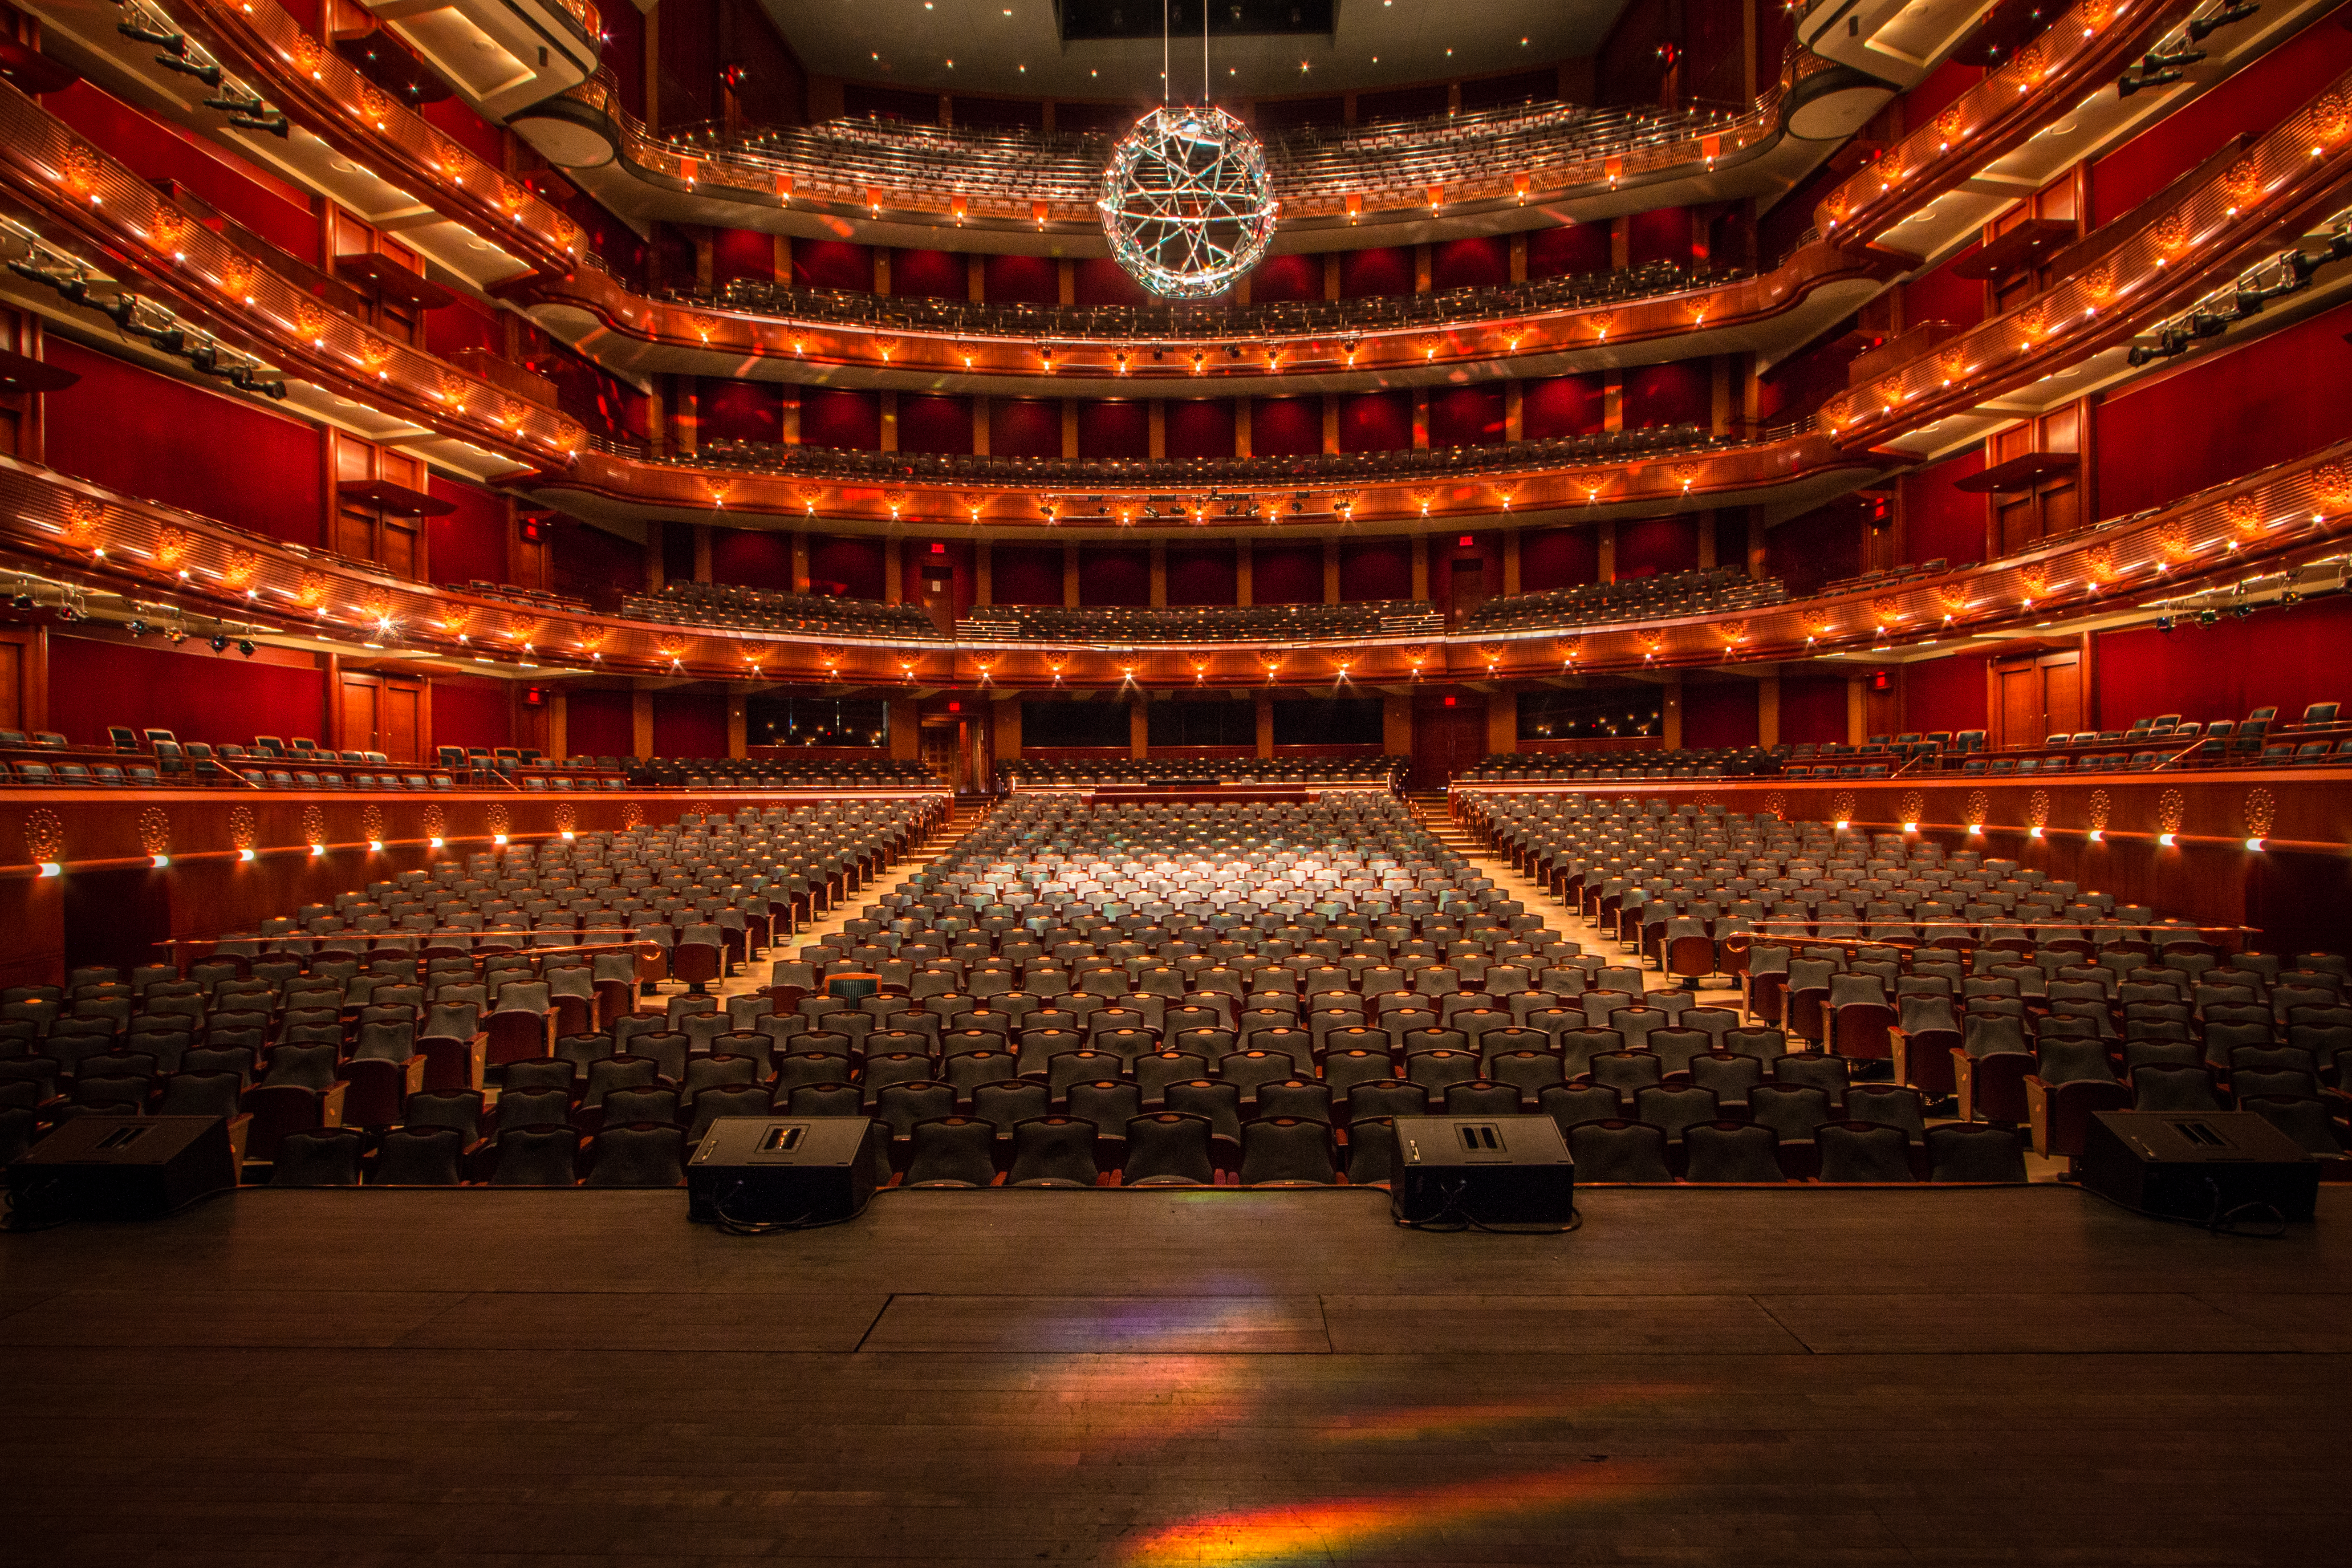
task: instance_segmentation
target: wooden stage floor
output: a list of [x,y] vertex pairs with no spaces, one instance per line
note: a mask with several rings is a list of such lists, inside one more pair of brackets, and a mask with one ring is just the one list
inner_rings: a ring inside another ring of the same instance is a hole
[[905,1193],[882,1195],[859,1223],[801,1236],[740,1239],[686,1224],[683,1192],[245,1192],[166,1223],[0,1237],[0,1563],[367,1568],[427,1561],[541,1567],[562,1563],[1274,1564],[2322,1564],[2345,1561],[2352,1521],[2352,1193],[2324,1193],[2320,1220],[2275,1241],[2225,1239],[2122,1214],[2066,1187],[1958,1191],[1593,1190],[1580,1234],[1544,1239],[1397,1232],[1376,1193]]

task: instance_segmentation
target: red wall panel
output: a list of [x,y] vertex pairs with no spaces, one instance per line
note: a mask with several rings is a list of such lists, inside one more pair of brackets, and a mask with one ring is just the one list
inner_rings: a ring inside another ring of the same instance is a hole
[[1847,731],[1847,681],[1841,676],[1784,678],[1781,683],[1780,703],[1780,739],[1782,743],[1846,743]]
[[1712,382],[1711,361],[1697,360],[1632,368],[1624,373],[1622,402],[1623,428],[1632,429],[1686,424],[1707,427],[1712,417]]
[[[706,378],[697,384],[698,437],[703,439],[772,443],[782,440],[783,388],[780,384]],[[878,412],[876,437],[878,445]]]
[[1310,456],[1321,452],[1321,401],[1319,397],[1254,398],[1250,404],[1252,453],[1260,457]]
[[320,259],[318,221],[311,216],[307,196],[255,166],[147,116],[87,82],[77,82],[61,91],[42,95],[41,105],[146,180],[182,182],[200,199],[303,261],[317,265]]
[[453,304],[425,313],[425,348],[430,353],[446,358],[468,349],[499,353],[502,334],[499,323],[486,311],[460,295]]
[[723,288],[728,282],[739,279],[773,281],[775,275],[775,237],[761,231],[724,228],[714,230],[712,250],[712,272],[714,287]]
[[[506,681],[467,676],[435,676],[431,680],[431,744],[495,749],[514,744],[513,690]],[[567,698],[567,745],[570,731]]]
[[711,529],[710,569],[713,581],[782,594],[793,591],[792,536],[777,530],[716,528]]
[[1054,304],[1059,301],[1058,265],[1052,258],[991,254],[984,260],[984,296],[988,303]]
[[164,644],[103,641],[53,630],[49,639],[50,724],[79,746],[107,746],[107,725],[170,729],[181,741],[248,744],[256,734],[318,738],[325,736],[324,676],[310,658],[285,650],[265,649],[249,659],[232,651],[215,655],[204,641],[193,638],[175,648]]
[[1914,563],[1941,558],[1957,564],[1984,558],[1988,507],[1985,497],[1957,490],[1954,484],[1981,472],[1984,465],[1981,447],[1932,467],[1904,476],[1900,482],[1908,557]]
[[998,544],[992,553],[992,596],[994,603],[1011,605],[1060,605],[1064,604],[1064,561],[1061,547]]
[[891,258],[890,288],[894,296],[964,301],[969,296],[968,263],[964,255],[945,251],[912,248],[897,250]]
[[1112,257],[1082,258],[1074,267],[1074,303],[1084,306],[1137,305],[1148,302],[1152,298]]
[[1079,563],[1080,602],[1085,605],[1139,606],[1150,605],[1150,552],[1148,548],[1109,548],[1090,546],[1081,549]]
[[1342,395],[1339,403],[1339,443],[1341,451],[1349,453],[1410,449],[1413,444],[1412,392],[1400,390]]
[[1497,382],[1432,388],[1428,405],[1429,446],[1435,447],[1499,445],[1505,440],[1506,417],[1504,387]]
[[1324,297],[1324,263],[1320,254],[1296,253],[1269,257],[1252,271],[1249,278],[1252,301],[1259,303],[1319,300]]
[[1231,605],[1237,602],[1236,552],[1229,543],[1194,546],[1171,545],[1168,553],[1168,603],[1171,605]]
[[2315,394],[2315,389],[2352,385],[2352,346],[2342,335],[2352,329],[2352,305],[2346,305],[2210,359],[2193,360],[2168,377],[2103,401],[2095,409],[2096,508],[2101,518],[2128,514],[2352,435],[2352,399]]
[[1859,509],[1853,498],[1843,498],[1769,530],[1766,537],[1766,574],[1787,582],[1792,594],[1808,594],[1825,583],[1853,576],[1861,570]]
[[1528,531],[1521,536],[1521,585],[1524,592],[1537,592],[1596,583],[1598,579],[1598,534],[1591,527],[1567,527]]
[[1616,526],[1614,562],[1615,576],[1622,580],[1697,569],[1698,562],[1698,519],[1688,515],[1621,521]]
[[1062,455],[1060,405],[1049,400],[996,398],[990,403],[990,453],[998,457],[1056,458]]
[[633,695],[625,690],[574,689],[568,693],[566,710],[567,748],[572,755],[624,757],[634,754]]
[[1253,552],[1253,602],[1261,605],[1315,604],[1323,603],[1323,560],[1320,542],[1310,543],[1257,545]]
[[1391,247],[1343,251],[1339,269],[1339,295],[1343,300],[1406,295],[1414,292],[1414,254],[1409,247]]
[[1528,237],[1528,276],[1531,281],[1609,271],[1612,265],[1612,244],[1608,223],[1570,224],[1531,231]]
[[802,390],[801,441],[805,446],[875,451],[880,449],[880,413],[878,395],[871,391],[823,387],[808,387]]
[[646,551],[643,545],[570,518],[558,517],[544,524],[551,541],[547,554],[549,584],[554,591],[585,600],[603,611],[616,609],[623,595],[639,592],[646,577]]
[[843,241],[795,239],[792,247],[792,279],[794,287],[871,293],[874,277],[871,247]]
[[881,540],[865,537],[812,536],[809,542],[810,573],[813,591],[879,601],[885,595],[885,547]]
[[1693,749],[1755,746],[1759,740],[1757,683],[1748,679],[1685,684],[1683,691],[1682,745]]
[[1339,593],[1343,602],[1412,598],[1412,545],[1404,537],[1365,541],[1343,541],[1339,554]]
[[1692,231],[1690,215],[1686,208],[1668,207],[1631,215],[1627,221],[1627,259],[1630,267],[1655,261],[1688,263],[1691,255]]
[[722,696],[675,691],[657,691],[652,694],[652,726],[655,754],[661,757],[722,758],[728,754],[727,700]]
[[962,396],[899,394],[898,414],[898,450],[913,453],[970,455],[973,448],[972,405]]
[[1966,328],[1979,323],[1985,316],[1987,288],[1981,279],[1959,277],[1954,264],[1977,257],[1982,246],[1973,242],[1945,263],[1903,286],[1903,319],[1907,324],[1943,320]]
[[2345,673],[2352,659],[2352,600],[2331,598],[2287,610],[2263,610],[2243,620],[2225,616],[2216,626],[2200,626],[2186,619],[2168,634],[2147,628],[2098,634],[2094,656],[2099,724],[2105,729],[2124,729],[2137,718],[2178,711],[2189,720],[2240,719],[2256,706],[2276,706],[2282,721],[2294,721],[2309,703],[2325,700],[2352,701],[2352,680]]
[[427,565],[432,582],[452,584],[478,581],[505,584],[509,579],[506,535],[509,523],[505,499],[435,473],[428,478],[427,493],[457,507],[447,515],[425,520]]
[[1234,454],[1234,412],[1231,402],[1213,399],[1169,400],[1165,407],[1165,442],[1167,456],[1172,459],[1230,458]]
[[1987,656],[1959,655],[1906,666],[1903,675],[1905,685],[1903,731],[1917,732],[1963,731],[1987,728]]
[[322,447],[317,427],[278,416],[251,400],[215,394],[86,350],[51,335],[44,347],[48,363],[83,377],[75,386],[46,395],[46,456],[49,466],[72,475],[290,542],[319,544],[325,516]]
[[1525,382],[1522,387],[1522,435],[1527,440],[1568,437],[1601,431],[1605,426],[1603,376],[1597,374],[1570,375]]
[[1078,451],[1081,458],[1140,459],[1150,457],[1149,408],[1147,403],[1126,400],[1081,400],[1076,406]]
[[1475,287],[1500,287],[1509,281],[1509,240],[1504,236],[1478,236],[1435,244],[1432,252],[1432,289],[1440,290]]

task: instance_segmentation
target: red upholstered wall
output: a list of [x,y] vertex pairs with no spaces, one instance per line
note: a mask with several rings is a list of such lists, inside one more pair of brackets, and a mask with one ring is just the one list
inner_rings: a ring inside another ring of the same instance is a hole
[[1696,569],[1699,556],[1698,519],[1691,514],[1651,519],[1619,521],[1616,526],[1614,560],[1615,575],[1621,580]]
[[425,313],[426,352],[446,358],[468,349],[499,353],[502,333],[499,323],[489,313],[460,295],[453,304]]
[[1254,398],[1250,404],[1252,453],[1260,457],[1313,456],[1321,452],[1321,401],[1319,397]]
[[710,568],[713,581],[782,594],[793,591],[792,536],[777,530],[716,528],[711,529]]
[[[879,539],[865,537],[812,536],[809,542],[810,575],[814,592],[839,592],[845,596],[880,601],[885,595],[885,545]],[[827,589],[824,584],[839,584],[839,589]]]
[[898,433],[899,451],[916,453],[970,455],[973,446],[972,410],[969,400],[961,396],[900,393],[898,406]]
[[568,751],[574,755],[624,757],[634,753],[633,696],[628,690],[574,689],[569,692],[566,701],[566,736]]
[[1905,666],[1903,731],[1920,732],[1982,729],[1987,726],[1987,656],[1958,655]]
[[1499,383],[1432,388],[1428,405],[1429,443],[1432,447],[1496,445],[1505,441],[1505,391]]
[[652,694],[652,724],[655,755],[665,757],[725,757],[728,753],[727,700],[722,696],[675,691],[657,691]]
[[1901,101],[1905,123],[1915,126],[1927,123],[1933,116],[1982,79],[1986,73],[1983,68],[1954,58],[1948,61],[1904,95]]
[[1983,471],[1983,458],[1980,447],[1927,468],[1904,476],[1900,482],[1901,505],[1909,559],[1915,563],[1941,558],[1956,564],[1981,560],[1985,552],[1987,507],[1984,496],[1958,491],[1953,485]]
[[895,251],[891,259],[890,279],[892,294],[899,297],[960,300],[969,298],[968,267],[965,256],[947,251],[911,248]]
[[1528,381],[1522,386],[1522,434],[1527,440],[1567,437],[1596,432],[1604,428],[1604,378],[1599,374],[1582,374]]
[[215,394],[86,351],[52,335],[44,345],[47,362],[83,377],[74,387],[46,395],[47,462],[67,473],[293,542],[319,543],[325,515],[320,438],[317,428],[270,413],[254,400]]
[[1521,585],[1524,592],[1537,592],[1598,582],[1598,534],[1591,527],[1568,527],[1528,531],[1521,537]]
[[[496,748],[513,744],[513,690],[507,682],[491,679],[462,676],[436,676],[431,679],[432,745]],[[567,745],[570,732],[567,706]]]
[[1402,450],[1412,447],[1412,395],[1410,391],[1399,390],[1342,395],[1339,403],[1339,443],[1342,452]]
[[1081,306],[1133,305],[1148,302],[1151,296],[1113,258],[1106,257],[1079,259],[1074,266],[1074,302]]
[[1260,605],[1318,604],[1323,601],[1322,546],[1320,542],[1258,545],[1253,551],[1253,602]]
[[775,275],[775,237],[762,231],[720,228],[713,232],[712,258],[713,284],[721,288],[730,281],[740,279],[772,281]]
[[1342,300],[1405,295],[1414,292],[1414,256],[1411,248],[1391,246],[1342,252],[1339,268],[1339,293]]
[[1964,327],[1977,324],[1985,315],[1987,289],[1983,280],[1958,276],[1955,264],[1976,258],[1982,247],[1973,242],[1950,259],[1903,287],[1903,318],[1908,324],[1941,320]]
[[1172,459],[1233,457],[1234,450],[1234,412],[1231,402],[1212,399],[1168,401],[1164,410],[1166,455]]
[[1533,280],[1607,271],[1611,269],[1612,245],[1608,223],[1573,224],[1533,231],[1528,235],[1528,278]]
[[1690,260],[1692,232],[1689,210],[1678,207],[1666,207],[1631,215],[1627,221],[1627,260],[1631,267],[1655,261],[1686,263]]
[[1853,576],[1860,571],[1860,531],[1856,504],[1851,498],[1843,498],[1770,530],[1766,537],[1766,574],[1785,580],[1793,595],[1808,593],[1825,583]]
[[991,400],[989,420],[991,454],[1001,457],[1050,458],[1061,457],[1061,422],[1059,404],[1047,400],[999,398]]
[[1440,290],[1473,287],[1497,287],[1509,282],[1509,240],[1504,236],[1478,236],[1435,244],[1432,252],[1432,289]]
[[697,386],[698,436],[703,439],[772,443],[781,440],[783,388],[780,384],[705,378]]
[[478,581],[499,583],[509,581],[506,543],[507,505],[504,500],[475,487],[435,474],[428,477],[427,493],[457,508],[446,516],[425,520],[427,564],[431,580],[446,584]]
[[996,545],[992,553],[992,596],[994,603],[1013,605],[1061,605],[1064,602],[1064,563],[1060,546]]
[[2352,305],[2345,305],[2231,352],[2190,362],[2174,374],[2103,401],[2095,409],[2096,505],[2101,518],[2128,514],[2352,435],[2352,400],[2319,392],[2352,385],[2352,346],[2342,335],[2352,329]]
[[2110,222],[2218,150],[2230,136],[2242,132],[2258,135],[2316,94],[2326,84],[2352,65],[2352,32],[2338,24],[2305,26],[2291,42],[2275,48],[2176,111],[2158,118],[2147,130],[2093,165],[2091,172],[2091,220],[2094,227]]
[[1058,267],[1053,258],[992,254],[985,258],[983,291],[988,303],[1054,304],[1059,301]]
[[1150,552],[1148,548],[1109,548],[1088,546],[1081,550],[1079,563],[1080,603],[1087,605],[1139,606],[1150,605]]
[[801,441],[805,446],[866,450],[880,450],[880,416],[878,395],[871,391],[809,386],[802,390]]
[[1708,426],[1712,413],[1711,361],[1699,360],[1631,368],[1624,373],[1622,401],[1623,427],[1630,429],[1685,424]]
[[1250,273],[1251,300],[1255,303],[1318,300],[1323,298],[1323,260],[1320,255],[1296,253],[1269,257]]
[[1237,601],[1236,552],[1229,543],[1195,546],[1171,545],[1167,561],[1167,596],[1170,605],[1231,605]]
[[871,293],[874,277],[871,247],[846,242],[795,238],[792,247],[792,279],[794,287]]
[[1780,700],[1780,739],[1782,743],[1845,743],[1847,733],[1847,682],[1842,676],[1783,678]]
[[617,607],[621,595],[641,590],[646,575],[645,546],[572,519],[558,517],[546,525],[551,541],[547,554],[550,585],[554,591],[584,599],[603,611]]
[[1682,743],[1686,749],[1756,746],[1759,735],[1757,684],[1748,679],[1685,684],[1683,690]]
[[77,82],[60,91],[43,95],[41,105],[146,180],[181,182],[205,202],[302,260],[316,265],[320,259],[318,225],[303,195],[252,164],[214,149],[191,133],[177,132],[139,112],[87,82]]
[[193,637],[176,648],[153,641],[138,643],[88,638],[52,629],[49,640],[50,724],[79,746],[103,746],[108,724],[171,729],[180,740],[247,744],[257,734],[321,738],[326,734],[324,675],[310,656],[268,647],[247,659],[233,651],[214,654],[205,641]]
[[1375,540],[1342,542],[1339,553],[1339,589],[1341,600],[1349,601],[1412,598],[1412,551],[1410,540],[1399,538]]
[[2094,655],[2100,727],[2119,730],[2138,718],[2176,711],[2191,720],[2239,719],[2256,706],[2276,706],[2282,721],[2294,721],[2315,700],[2352,701],[2352,600],[2331,598],[2287,610],[2263,610],[2242,621],[2229,617],[2208,628],[2185,620],[2169,635],[2147,628],[2098,634]]
[[1150,455],[1149,406],[1145,402],[1126,400],[1082,400],[1076,405],[1078,452],[1083,458],[1147,458]]

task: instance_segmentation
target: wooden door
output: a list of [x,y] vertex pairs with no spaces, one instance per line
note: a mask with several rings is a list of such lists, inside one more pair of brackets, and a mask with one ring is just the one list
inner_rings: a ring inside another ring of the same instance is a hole
[[2078,657],[2072,654],[2047,659],[2042,662],[2043,733],[2072,733],[2083,728],[2081,668]]
[[23,686],[26,649],[22,643],[0,641],[0,728],[21,731],[27,729],[26,721],[26,706]]
[[1998,668],[1995,672],[1999,699],[1996,709],[2000,729],[1995,743],[2005,748],[2040,744],[2047,731],[2041,728],[2042,697],[2040,672],[2030,662],[2016,668]]
[[1464,696],[1454,699],[1451,707],[1444,698],[1416,703],[1413,721],[1412,784],[1417,789],[1442,789],[1454,777],[1471,769],[1486,752],[1486,711],[1484,698]]
[[395,762],[414,763],[421,760],[423,687],[414,682],[385,680],[379,689],[377,744],[373,747]]
[[2071,733],[2082,728],[2083,697],[2079,653],[2071,651],[2007,659],[1993,667],[1994,691],[1993,711],[1998,729],[1992,742],[2000,747],[2041,746],[2051,733]]
[[341,683],[340,733],[333,743],[340,750],[366,752],[378,749],[376,742],[379,711],[379,681],[375,677],[346,676]]

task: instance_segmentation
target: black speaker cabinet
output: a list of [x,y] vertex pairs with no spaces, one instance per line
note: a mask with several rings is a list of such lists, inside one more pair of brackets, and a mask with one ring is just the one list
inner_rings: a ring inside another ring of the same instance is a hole
[[715,1121],[687,1165],[690,1219],[696,1222],[797,1226],[845,1220],[861,1212],[874,1192],[873,1123],[863,1117],[771,1119],[726,1117]]
[[1489,1117],[1398,1117],[1393,1123],[1395,1148],[1391,1174],[1394,1211],[1410,1223],[1467,1221],[1493,1225],[1568,1225],[1572,1215],[1574,1165],[1559,1127],[1548,1115]]
[[62,1123],[8,1166],[7,1175],[15,1212],[19,1223],[38,1224],[56,1219],[141,1219],[160,1217],[213,1194],[236,1186],[237,1173],[224,1117],[86,1117]]
[[2289,1220],[2313,1218],[2318,1184],[2318,1163],[2290,1138],[2261,1116],[2251,1112],[2097,1112],[2085,1132],[2084,1151],[2074,1164],[2081,1184],[2134,1210],[2208,1224],[2247,1204],[2266,1205]]

